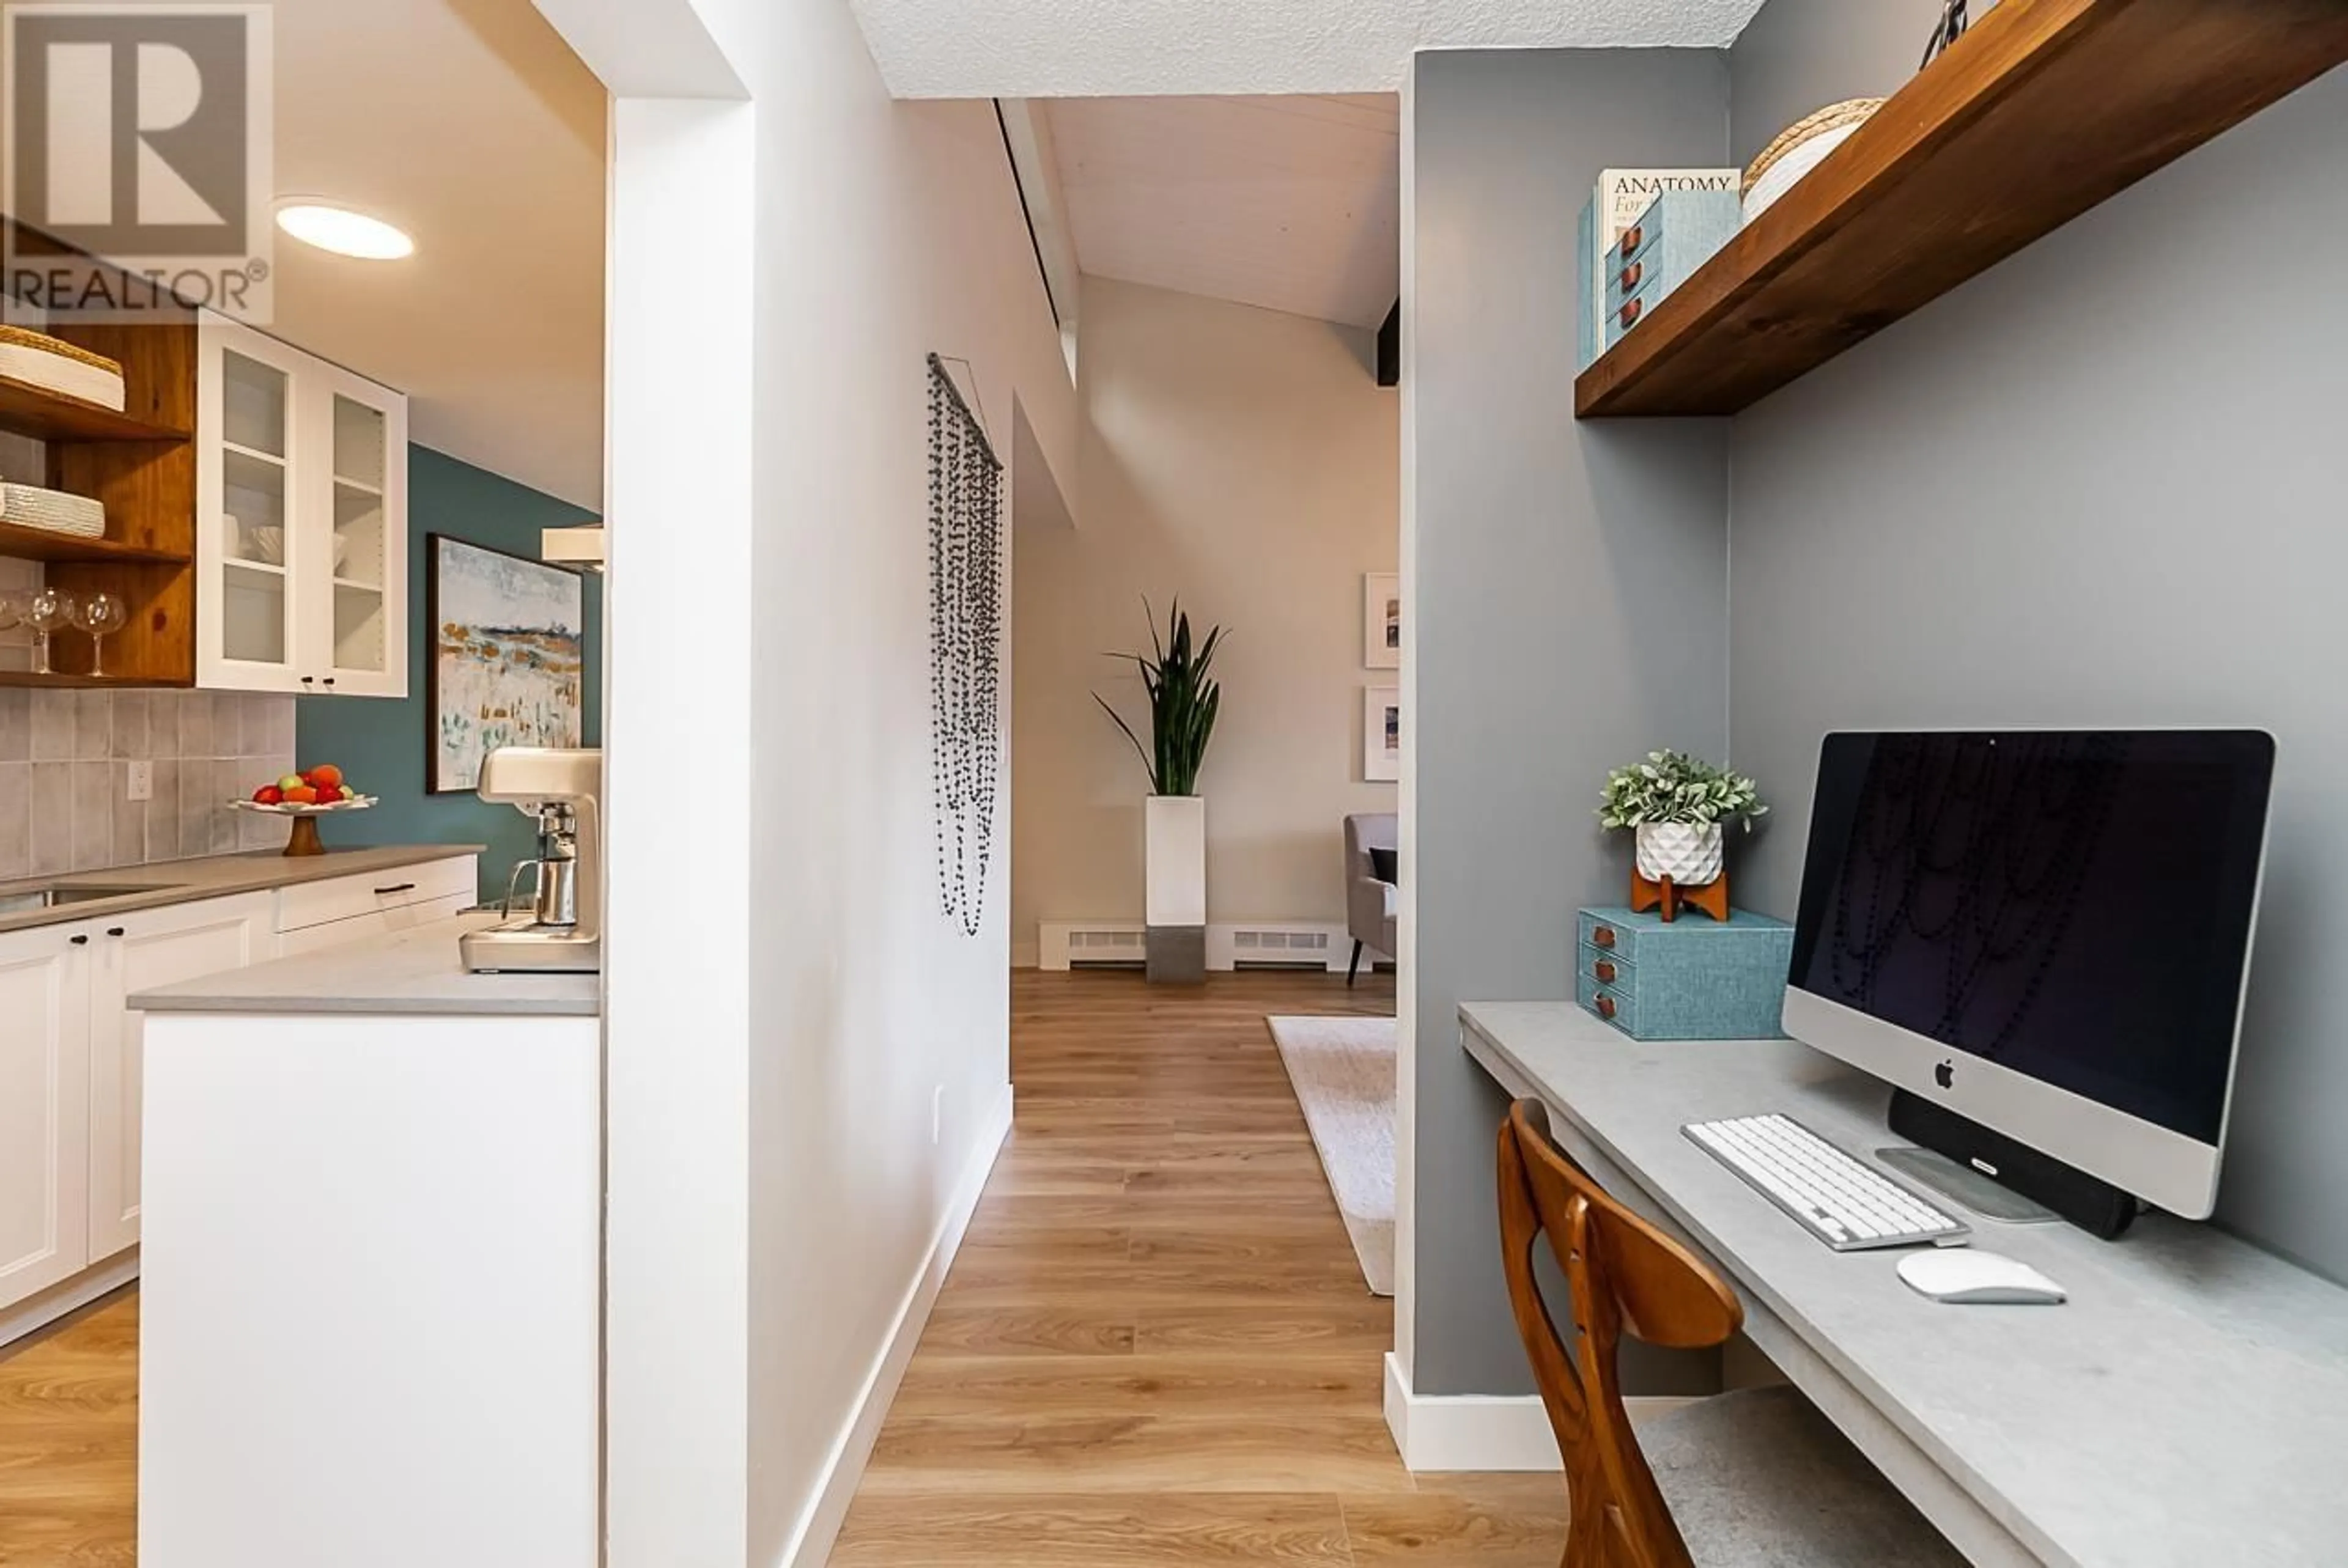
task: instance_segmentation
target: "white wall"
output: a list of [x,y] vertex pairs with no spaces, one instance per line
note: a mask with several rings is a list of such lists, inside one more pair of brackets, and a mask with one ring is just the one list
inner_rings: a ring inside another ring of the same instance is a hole
[[[747,854],[756,886],[748,920],[747,1556],[752,1564],[819,1561],[861,1456],[850,1432],[956,1192],[994,1152],[1008,1095],[1008,845],[997,845],[983,933],[973,940],[940,914],[932,814],[925,351],[965,358],[1000,451],[1011,455],[1015,395],[1045,460],[1067,461],[1076,404],[991,104],[891,102],[844,3],[704,0],[699,8],[753,99],[757,203],[753,298],[674,301],[674,331],[742,332],[747,319],[756,363],[747,770],[700,806],[705,854]],[[690,624],[672,626],[675,680],[698,679]],[[689,551],[691,519],[675,520],[679,549]]]
[[1017,961],[1033,963],[1038,919],[1138,917],[1142,908],[1142,763],[1090,695],[1111,700],[1147,739],[1146,702],[1137,675],[1102,651],[1148,647],[1143,595],[1163,614],[1178,595],[1199,633],[1220,622],[1231,634],[1216,659],[1224,701],[1200,786],[1208,798],[1210,917],[1344,920],[1341,819],[1349,813],[1395,810],[1395,784],[1361,783],[1361,688],[1398,683],[1399,671],[1363,669],[1362,574],[1395,570],[1398,548],[1398,397],[1375,385],[1370,333],[1150,287],[1086,277],[1081,309],[1081,526],[1021,527],[1016,537],[1014,808],[1012,923]]

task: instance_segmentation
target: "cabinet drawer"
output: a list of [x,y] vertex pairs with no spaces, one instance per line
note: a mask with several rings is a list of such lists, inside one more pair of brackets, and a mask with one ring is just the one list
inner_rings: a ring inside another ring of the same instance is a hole
[[294,886],[279,891],[276,929],[281,933],[446,899],[462,893],[469,900],[478,887],[475,862],[469,855],[382,871]]
[[1636,1000],[1631,994],[1601,985],[1589,974],[1577,976],[1577,998],[1582,1007],[1627,1033],[1636,1034]]
[[1624,962],[1634,963],[1638,960],[1637,946],[1642,932],[1636,924],[1606,919],[1590,910],[1582,910],[1578,916],[1579,939],[1583,947]]
[[1635,992],[1636,967],[1631,959],[1585,943],[1581,949],[1578,972],[1601,984],[1627,993]]

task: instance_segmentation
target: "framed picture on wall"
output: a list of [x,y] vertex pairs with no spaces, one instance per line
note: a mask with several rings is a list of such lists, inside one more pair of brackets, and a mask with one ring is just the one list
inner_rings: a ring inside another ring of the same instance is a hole
[[476,790],[483,756],[505,745],[574,747],[582,743],[584,583],[577,573],[443,535],[430,535],[427,620],[432,630],[432,651],[427,662],[428,749],[426,787],[432,794]]
[[1366,574],[1364,579],[1364,667],[1374,669],[1398,669],[1401,664],[1402,637],[1402,605],[1398,574]]
[[1397,687],[1373,686],[1363,689],[1363,775],[1365,782],[1395,782],[1400,778],[1401,759],[1402,712]]

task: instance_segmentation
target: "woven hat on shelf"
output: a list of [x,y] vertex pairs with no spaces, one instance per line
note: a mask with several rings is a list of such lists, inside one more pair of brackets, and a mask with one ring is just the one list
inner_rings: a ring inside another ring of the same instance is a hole
[[1879,108],[1886,99],[1870,97],[1847,100],[1818,110],[1789,127],[1770,143],[1746,169],[1742,179],[1743,221],[1749,224],[1796,184]]

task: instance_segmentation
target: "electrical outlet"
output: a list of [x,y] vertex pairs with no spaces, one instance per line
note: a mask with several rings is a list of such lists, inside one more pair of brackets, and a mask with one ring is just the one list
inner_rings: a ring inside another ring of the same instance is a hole
[[942,1141],[942,1107],[944,1086],[941,1083],[933,1088],[932,1136],[933,1146]]
[[144,802],[151,799],[153,787],[153,764],[149,761],[130,761],[127,765],[128,800],[134,802]]

